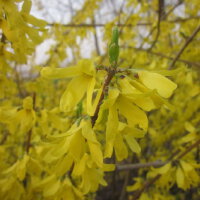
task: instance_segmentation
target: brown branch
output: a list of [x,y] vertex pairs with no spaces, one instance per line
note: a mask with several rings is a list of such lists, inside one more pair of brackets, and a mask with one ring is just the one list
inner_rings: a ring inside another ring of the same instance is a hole
[[[191,145],[187,148],[179,155],[178,154],[179,154],[180,151],[178,150],[173,154],[174,155],[170,157],[166,163],[166,164],[170,162],[175,158],[173,157],[179,156],[174,160],[178,160],[182,158],[183,157],[193,149],[197,147],[198,147],[198,146],[200,143],[200,139],[198,140],[193,144]],[[153,184],[161,177],[161,174],[158,174],[158,175],[154,177],[154,178],[150,180],[145,182],[141,189],[136,193],[133,199],[133,200],[137,200],[142,194],[145,190],[146,190]]]
[[192,34],[187,40],[180,50],[179,51],[174,59],[171,64],[169,68],[170,69],[174,66],[177,61],[186,48],[191,42],[200,30],[200,26],[198,26]]
[[193,144],[190,146],[184,151],[179,155],[178,156],[176,159],[176,160],[180,159],[186,155],[188,153],[194,148],[198,146],[200,143],[200,139],[198,140]]
[[172,20],[168,20],[167,22],[172,23],[180,23],[185,22],[191,20],[199,20],[200,18],[200,16],[189,16],[191,17],[183,18],[179,18],[181,17]]
[[8,137],[8,135],[10,135],[8,131],[7,132],[6,130],[2,132],[3,135],[0,142],[0,145],[3,145],[6,141]]
[[153,33],[157,28],[157,30],[156,37],[154,41],[149,50],[151,50],[155,45],[157,41],[160,34],[160,25],[161,19],[166,19],[169,14],[170,16],[170,13],[182,3],[182,0],[181,0],[171,9],[165,14],[164,10],[163,9],[164,4],[162,0],[159,0],[159,4],[158,19],[157,26],[151,28],[150,32],[149,33],[143,42],[141,43],[140,48],[142,48],[145,42],[145,40],[147,40]]
[[145,39],[146,40],[150,38],[150,37],[156,29],[158,27],[156,26],[154,27],[152,27],[147,36],[147,38],[146,36],[144,40],[144,37],[143,40],[139,48],[141,48],[142,49],[145,43]]
[[[133,49],[137,51],[143,51],[148,53],[151,54],[161,57],[171,60],[174,60],[174,57],[168,56],[159,52],[149,51],[148,50],[148,49],[141,48],[137,48],[130,46],[121,46],[121,48],[128,48]],[[181,62],[186,64],[189,65],[197,67],[200,67],[200,63],[196,63],[183,59],[177,59],[177,62]]]
[[105,96],[107,92],[108,87],[112,79],[116,72],[115,68],[114,67],[111,69],[109,69],[107,76],[104,82],[102,92],[97,106],[93,116],[91,118],[92,127],[94,126],[96,121],[98,117],[98,112],[99,114],[100,107],[103,102]]
[[116,168],[117,171],[130,170],[142,168],[151,167],[160,167],[165,165],[166,163],[167,162],[163,162],[159,160],[157,160],[157,161],[145,163],[128,164],[121,165],[117,165]]
[[164,13],[163,9],[164,5],[164,1],[162,0],[158,0],[158,16],[157,27],[156,25],[157,29],[156,36],[150,48],[149,47],[149,52],[152,48],[153,50],[153,48],[156,44],[158,40],[160,33],[160,25],[163,15],[163,11]]
[[[28,134],[27,138],[26,147],[26,151],[28,154],[31,146],[32,129],[32,128],[28,131],[27,136]],[[36,103],[36,93],[33,93],[33,108],[35,111]]]
[[16,83],[20,98],[24,98],[25,96],[25,95],[21,87],[22,83],[22,81],[19,74],[17,70],[17,66],[16,64],[14,68],[15,72],[14,70],[15,73]]
[[29,153],[29,150],[31,146],[31,139],[32,133],[32,129],[29,130],[27,135],[28,135],[27,139],[26,148],[26,152]]
[[[96,50],[97,55],[100,56],[101,52],[100,54],[100,49],[98,40],[96,27],[94,27],[94,38]],[[95,25],[95,18],[93,18],[93,21]]]
[[118,24],[122,23],[121,22],[121,15],[123,11],[124,6],[126,2],[127,1],[123,0],[118,13]]
[[[106,25],[107,24],[101,23],[96,23],[98,24],[93,23],[89,24],[84,23],[78,24],[71,23],[69,24],[60,24],[54,23],[50,23],[46,25],[51,27],[54,26],[62,26],[68,28],[88,28],[101,27],[105,27]],[[150,26],[154,23],[150,22],[140,22],[135,25],[136,24],[124,24],[120,23],[116,24],[116,26],[121,27],[126,27],[131,28],[135,26]],[[175,23],[184,22],[189,20],[196,19],[198,20],[200,17],[200,16],[191,16],[193,17],[182,18],[178,18],[166,21],[167,22],[171,23]],[[163,18],[166,16],[164,15],[162,18]]]
[[1,43],[5,43],[6,41],[6,36],[2,33],[1,32],[1,37],[0,41]]
[[155,184],[155,181],[159,179],[161,176],[159,173],[158,175],[153,178],[150,180],[144,183],[143,187],[139,190],[141,191],[139,191],[134,195],[133,200],[137,200],[147,188],[149,188],[154,182]]
[[[143,50],[149,53],[150,54],[156,55],[170,60],[174,60],[174,58],[158,52],[154,52],[145,50]],[[200,63],[195,63],[187,60],[181,59],[176,60],[179,62],[180,62],[190,65],[197,67],[200,67]]]
[[165,20],[171,13],[172,12],[179,6],[183,3],[183,0],[180,0],[177,4],[168,11],[163,17]]
[[127,171],[125,175],[124,182],[122,188],[122,190],[120,194],[119,200],[124,200],[125,198],[127,185],[128,185],[130,177],[130,171]]
[[[53,23],[49,23],[48,26],[53,26],[57,25],[58,26],[62,26],[72,28],[90,28],[99,27],[103,27],[107,25],[105,24],[100,24],[102,23],[94,24],[95,23],[87,24],[83,23],[79,24],[61,24]],[[135,24],[116,24],[116,26],[121,27],[127,27],[131,28],[135,26]],[[140,22],[142,23],[137,23],[136,26],[148,26],[152,25],[152,23]]]

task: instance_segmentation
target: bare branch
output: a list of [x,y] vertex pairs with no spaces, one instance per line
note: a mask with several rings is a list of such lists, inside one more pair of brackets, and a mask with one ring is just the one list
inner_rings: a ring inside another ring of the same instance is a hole
[[172,20],[168,20],[167,22],[172,23],[180,23],[185,22],[191,20],[199,20],[200,18],[200,16],[189,16],[191,17],[182,18],[178,17],[180,18],[176,18]]
[[183,0],[179,0],[179,2],[166,13],[163,17],[165,19],[179,6],[183,3]]
[[[32,128],[28,131],[27,135],[26,150],[26,151],[28,154],[31,146],[32,131]],[[36,93],[33,93],[33,108],[35,111],[36,101]]]
[[160,167],[166,164],[166,163],[159,160],[156,161],[147,163],[141,163],[131,164],[117,165],[116,168],[117,171],[130,170],[142,168],[151,167]]
[[[79,24],[61,24],[53,23],[49,23],[48,26],[62,26],[72,28],[90,28],[99,27],[103,27],[107,25],[105,24],[100,24],[102,23],[94,24],[95,23],[87,24],[83,23]],[[135,26],[135,25],[136,24],[116,24],[116,26],[121,27],[127,27],[131,28]],[[138,26],[150,26],[153,24],[151,23],[142,22],[137,24],[136,25]]]
[[105,95],[107,92],[107,88],[116,72],[114,68],[109,70],[106,78],[103,85],[103,88],[99,101],[95,111],[94,116],[91,117],[92,127],[94,126],[96,121],[98,117],[98,112],[99,114],[100,107],[104,99]]
[[171,64],[169,68],[170,69],[174,66],[177,61],[186,48],[191,42],[200,30],[200,26],[198,26],[192,34],[187,40],[180,50],[179,51],[174,59]]
[[[177,155],[179,156],[174,160],[177,160],[181,159],[183,157],[192,150],[197,147],[198,147],[198,146],[200,143],[200,139],[195,142],[195,143],[191,145],[187,148],[179,155],[178,154],[179,154],[180,151],[178,150],[173,154],[174,155],[170,157],[166,163],[166,164],[170,162],[177,156]],[[154,177],[154,178],[150,180],[145,182],[143,186],[135,195],[133,199],[133,200],[137,200],[142,194],[145,190],[146,190],[158,180],[161,176],[159,173],[158,175]]]
[[[170,60],[174,60],[174,57],[169,56],[159,52],[149,51],[148,50],[148,49],[141,48],[137,48],[130,46],[121,46],[121,48],[129,48],[133,49],[137,51],[143,51],[148,53],[154,55],[165,58]],[[177,59],[178,62],[181,62],[191,66],[198,67],[200,67],[200,63],[197,63],[193,62],[183,59]]]
[[[100,56],[101,55],[100,50],[99,44],[98,40],[96,27],[94,27],[94,36],[96,51],[97,55]],[[93,22],[95,25],[95,18],[93,18]]]
[[157,31],[155,39],[152,44],[150,48],[149,49],[149,50],[153,49],[153,48],[156,44],[158,40],[160,33],[160,24],[163,16],[164,10],[164,0],[158,0],[158,19],[157,24],[156,28],[157,26]]

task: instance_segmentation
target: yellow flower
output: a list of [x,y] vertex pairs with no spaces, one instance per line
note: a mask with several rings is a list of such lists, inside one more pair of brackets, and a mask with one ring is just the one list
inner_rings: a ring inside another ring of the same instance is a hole
[[74,108],[87,92],[87,113],[92,116],[94,111],[92,104],[92,96],[94,89],[96,81],[95,77],[96,73],[93,63],[89,60],[88,59],[84,59],[79,61],[77,65],[65,68],[56,68],[46,67],[41,70],[41,75],[44,77],[53,79],[66,78],[72,78],[62,96],[60,102],[60,108],[62,111],[66,111],[68,112],[73,110]]
[[138,71],[139,79],[147,88],[154,90],[152,89],[156,89],[159,95],[160,95],[165,98],[169,98],[172,94],[175,89],[176,89],[177,85],[173,82],[167,78],[157,73],[150,72],[146,71],[140,71],[139,73]]

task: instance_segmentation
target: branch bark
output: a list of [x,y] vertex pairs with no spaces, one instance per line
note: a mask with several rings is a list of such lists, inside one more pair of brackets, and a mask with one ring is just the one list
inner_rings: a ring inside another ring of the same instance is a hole
[[100,107],[103,102],[105,96],[107,92],[107,89],[112,79],[116,72],[115,68],[113,66],[113,69],[110,69],[110,67],[106,78],[103,85],[103,88],[99,101],[94,114],[91,118],[92,127],[94,126],[96,121],[98,117],[98,112],[99,114]]
[[[26,151],[28,155],[31,145],[32,131],[32,127],[28,132],[27,135],[26,150]],[[35,111],[36,99],[36,93],[33,93],[33,108]]]
[[[96,50],[97,55],[100,56],[101,52],[100,54],[100,49],[98,40],[96,27],[94,27],[94,38]],[[95,18],[93,18],[93,21],[95,25]]]
[[200,30],[200,26],[198,26],[194,31],[191,36],[190,36],[182,47],[177,54],[171,64],[169,68],[170,70],[173,66],[174,67],[175,64],[181,55],[187,47],[198,33]]
[[[180,150],[177,150],[173,155],[173,157],[172,155],[165,164],[166,164],[172,161],[176,156],[178,157],[174,160],[178,160],[185,156],[185,155],[195,148],[198,147],[199,143],[200,144],[200,139],[198,140],[193,144],[189,146],[189,147],[185,149],[186,150],[180,153]],[[143,186],[135,195],[133,199],[133,200],[137,200],[142,194],[145,190],[146,190],[160,178],[161,176],[159,173],[158,175],[154,177],[154,178],[150,180],[145,182]]]
[[163,162],[159,160],[156,161],[147,163],[141,163],[131,164],[117,165],[116,168],[117,171],[130,170],[142,168],[151,167],[160,167],[165,165],[166,163],[167,162]]
[[[161,53],[160,52],[148,51],[148,49],[141,48],[137,48],[130,46],[125,47],[121,46],[121,48],[129,48],[133,49],[137,51],[143,51],[148,53],[151,54],[161,57],[171,60],[174,60],[174,57],[169,56]],[[177,62],[181,62],[186,64],[189,65],[196,67],[200,67],[200,63],[197,63],[189,61],[184,59],[179,59],[178,57]]]
[[156,36],[150,48],[149,49],[149,50],[153,49],[157,42],[160,34],[160,24],[163,17],[164,11],[164,0],[158,0],[158,14],[157,27],[156,25],[157,29]]
[[[99,27],[103,27],[107,25],[105,24],[100,24],[102,23],[94,24],[95,23],[87,24],[83,23],[79,24],[63,24],[49,23],[48,26],[53,26],[58,25],[58,26],[60,25],[65,27],[74,28],[90,28]],[[131,28],[135,26],[135,25],[136,24],[119,24],[121,23],[117,24],[116,26],[121,27],[129,27]],[[138,26],[150,26],[153,24],[151,23],[142,22],[137,24],[136,25]]]

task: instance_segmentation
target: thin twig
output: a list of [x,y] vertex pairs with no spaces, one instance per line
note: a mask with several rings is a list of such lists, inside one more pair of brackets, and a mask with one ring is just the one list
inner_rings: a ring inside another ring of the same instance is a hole
[[124,6],[126,2],[127,1],[123,0],[118,13],[118,24],[122,23],[121,22],[121,15],[123,11]]
[[32,133],[32,129],[30,129],[27,134],[28,135],[27,140],[26,149],[26,151],[28,154],[31,146],[31,139]]
[[179,155],[178,156],[176,159],[178,160],[185,156],[186,154],[190,152],[193,148],[197,147],[200,143],[200,139],[198,140],[193,144],[190,146],[183,152]]
[[150,37],[156,29],[156,26],[155,26],[153,27],[152,27],[147,36],[148,37],[143,38],[143,42],[142,40],[141,44],[139,48],[141,48],[142,49],[144,45],[146,40],[150,38]]
[[157,161],[145,163],[128,164],[121,165],[117,165],[116,168],[117,171],[130,170],[142,168],[151,167],[160,167],[166,164],[166,162],[163,162],[159,160],[157,160]]
[[183,18],[179,18],[181,17],[172,20],[168,20],[167,22],[172,23],[180,23],[185,22],[191,20],[199,20],[200,18],[200,16],[189,16],[191,17]]
[[169,68],[169,69],[173,68],[173,67],[179,58],[186,48],[191,42],[200,30],[200,26],[198,26],[192,34],[187,40],[180,50],[179,51],[172,62]]
[[179,6],[183,3],[183,0],[180,0],[177,4],[170,9],[163,17],[165,19]]
[[[167,59],[171,60],[175,59],[174,58],[161,53],[157,52],[148,51],[144,50],[145,51],[149,53],[149,54],[153,54]],[[196,67],[200,67],[200,63],[195,63],[187,60],[181,59],[177,59],[178,62],[180,62],[184,63],[188,65],[191,65]]]
[[[27,138],[26,147],[26,151],[28,154],[31,146],[32,131],[32,128],[28,131],[27,136],[28,134]],[[33,108],[35,111],[36,103],[36,93],[33,93]]]
[[[96,50],[97,55],[100,56],[101,52],[100,54],[100,49],[98,40],[96,27],[94,27],[94,38]],[[93,18],[93,22],[95,25],[95,18]]]
[[[148,50],[148,49],[141,48],[137,48],[130,46],[120,46],[123,48],[128,48],[135,49],[137,51],[143,51],[148,53],[151,54],[161,57],[171,60],[174,60],[174,57],[168,56],[164,54],[159,52],[149,51]],[[191,66],[200,67],[200,63],[197,63],[193,62],[183,59],[177,59],[177,62],[181,62]]]
[[20,76],[17,70],[17,65],[15,65],[14,70],[15,68],[15,73],[16,83],[20,98],[24,98],[25,96],[25,95],[21,87],[22,83],[22,79],[21,81]]
[[[100,23],[96,24],[93,23],[89,24],[82,23],[80,24],[63,24],[49,23],[48,26],[60,26],[72,28],[90,28],[99,27],[103,27],[107,25],[105,24]],[[137,25],[133,24],[116,24],[116,26],[121,27],[127,27],[131,28],[135,26],[150,26],[153,24],[151,23],[141,22],[139,23],[135,24]]]
[[[198,147],[198,146],[200,143],[200,139],[198,140],[193,144],[189,146],[189,147],[184,150],[186,151],[184,151],[178,155],[180,151],[178,150],[173,154],[174,155],[170,157],[166,163],[166,164],[172,161],[176,157],[175,161],[176,160],[178,160],[182,158],[183,157],[193,149],[197,147]],[[160,178],[161,176],[159,173],[158,175],[154,177],[154,178],[150,180],[145,182],[141,189],[136,193],[133,199],[133,200],[137,200],[142,194],[145,190],[146,190]]]
[[102,92],[97,106],[93,116],[91,118],[92,127],[94,126],[96,121],[98,117],[98,115],[100,108],[101,105],[107,92],[107,88],[109,85],[112,79],[116,72],[114,67],[113,69],[111,69],[109,70],[106,78],[104,82]]
[[[95,23],[88,24],[84,23],[78,24],[72,24],[74,23],[68,24],[60,24],[54,23],[50,23],[46,25],[51,27],[54,26],[61,26],[71,28],[89,28],[100,27],[104,27],[107,25],[103,23],[101,23],[93,24]],[[135,26],[150,26],[154,23],[150,22],[140,22],[136,24],[122,24],[120,23],[116,24],[116,26],[121,27],[126,27],[131,28]],[[175,23],[184,22],[189,20],[196,19],[198,20],[200,17],[200,16],[193,16],[191,17],[183,18],[179,18],[168,20],[165,22],[171,23]],[[163,18],[166,17],[167,14],[163,16]]]
[[148,188],[157,180],[162,176],[159,174],[157,175],[152,179],[144,183],[143,187],[134,195],[133,200],[137,200],[147,188]]
[[152,48],[153,50],[153,48],[156,44],[158,40],[160,33],[160,25],[163,15],[163,7],[164,5],[163,0],[158,0],[159,4],[158,2],[158,16],[157,27],[156,25],[157,29],[156,36],[150,48],[149,49],[150,52]]
[[9,133],[8,131],[6,131],[2,132],[3,135],[0,142],[0,145],[3,145],[6,141],[8,137]]
[[163,3],[159,0],[159,6],[158,19],[157,26],[152,27],[149,33],[145,38],[142,43],[141,42],[140,48],[143,48],[143,44],[144,45],[146,40],[149,38],[150,38],[150,37],[157,28],[157,30],[156,37],[154,41],[149,50],[151,50],[155,45],[157,41],[160,34],[160,25],[161,19],[166,19],[174,9],[178,7],[182,2],[182,0],[179,2],[171,9],[165,14],[163,14],[163,8],[162,10]]

